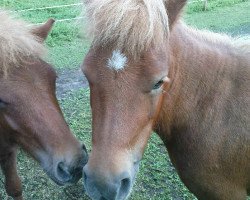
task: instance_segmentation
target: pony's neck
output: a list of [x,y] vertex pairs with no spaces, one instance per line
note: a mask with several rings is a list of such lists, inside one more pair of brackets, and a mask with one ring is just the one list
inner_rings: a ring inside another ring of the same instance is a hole
[[171,32],[170,41],[170,48],[168,54],[170,54],[169,64],[170,68],[169,77],[172,81],[171,85],[166,88],[166,91],[161,112],[159,116],[159,120],[156,126],[155,130],[165,142],[171,138],[174,129],[177,133],[180,129],[184,130],[194,122],[199,123],[198,121],[202,119],[209,106],[214,105],[221,94],[221,90],[225,89],[226,81],[233,69],[233,66],[237,65],[237,60],[234,50],[230,41],[223,41],[224,37],[216,34],[203,33],[189,28],[184,23],[178,23]]

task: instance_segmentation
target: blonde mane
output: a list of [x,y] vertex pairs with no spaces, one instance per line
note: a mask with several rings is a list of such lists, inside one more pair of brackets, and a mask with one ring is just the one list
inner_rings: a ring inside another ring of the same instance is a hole
[[33,35],[31,31],[31,27],[23,21],[15,19],[6,11],[0,10],[0,72],[7,74],[10,67],[20,66],[23,61],[28,57],[32,57],[36,58],[41,57],[44,51],[44,46],[40,43],[38,38]]
[[93,44],[101,46],[111,45],[116,48],[132,56],[139,55],[150,46],[152,45],[156,47],[161,46],[165,40],[169,32],[168,17],[164,3],[167,0],[85,0],[85,12],[88,30],[88,34],[93,40]]
[[237,38],[234,41],[234,46],[240,51],[248,55],[249,60],[250,58],[250,35],[246,36],[245,36]]

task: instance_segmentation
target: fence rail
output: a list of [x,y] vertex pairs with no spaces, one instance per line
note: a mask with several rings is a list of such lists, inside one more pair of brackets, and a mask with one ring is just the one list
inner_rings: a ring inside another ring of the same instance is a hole
[[[52,6],[45,7],[31,8],[19,10],[15,10],[15,12],[25,12],[36,11],[52,9],[56,9],[69,7],[80,6],[84,4],[82,3],[77,3],[73,4],[68,4]],[[207,4],[207,0],[194,0],[192,1],[188,1],[188,4],[197,3],[204,3],[204,10],[206,10]],[[56,22],[63,22],[67,21],[74,20],[82,19],[84,17],[76,17],[74,18],[58,19],[57,18]],[[38,25],[43,23],[37,23],[34,25]]]
[[[70,7],[79,6],[84,4],[82,3],[77,3],[73,4],[67,4],[63,5],[51,6],[45,7],[33,8],[18,10],[16,10],[16,12],[20,12],[33,11],[40,10],[53,9],[57,8]],[[188,1],[188,4],[203,2],[207,2],[207,0],[195,0],[191,1]]]
[[57,8],[70,7],[81,5],[83,5],[83,3],[78,3],[74,4],[69,4],[63,5],[53,6],[47,7],[33,8],[20,10],[16,10],[16,12],[20,12],[33,11],[42,10],[53,9]]
[[[73,20],[77,20],[85,18],[83,17],[77,17],[73,18],[68,18],[55,20],[56,23],[61,22],[69,21]],[[34,23],[36,24],[33,23],[29,26],[37,25],[41,25],[45,23],[43,22],[39,22],[41,23]]]

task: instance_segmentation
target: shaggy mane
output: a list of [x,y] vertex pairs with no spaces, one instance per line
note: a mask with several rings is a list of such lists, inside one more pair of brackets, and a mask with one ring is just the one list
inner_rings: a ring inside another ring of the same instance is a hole
[[236,51],[237,51],[242,54],[249,54],[250,56],[250,35],[234,37],[232,37],[226,34],[222,33],[217,33],[207,30],[201,30],[191,27],[187,26],[185,23],[181,22],[182,28],[187,32],[192,33],[194,37],[201,40],[202,41],[208,42],[213,44],[216,45],[221,46],[219,47],[225,46],[236,49]]
[[168,16],[164,4],[166,0],[85,0],[85,12],[88,30],[88,34],[93,40],[93,45],[104,46],[110,45],[114,48],[116,48],[132,56],[139,55],[151,45],[156,47],[161,46],[169,33]]
[[23,62],[27,57],[31,57],[38,58],[42,56],[44,52],[44,46],[40,43],[38,38],[32,34],[32,29],[28,24],[21,20],[14,19],[7,11],[0,10],[0,71],[6,75],[10,67],[15,67],[21,66]]
[[250,59],[250,35],[242,37],[240,37],[235,39],[234,42],[234,46],[242,52],[248,55],[249,56],[248,58]]

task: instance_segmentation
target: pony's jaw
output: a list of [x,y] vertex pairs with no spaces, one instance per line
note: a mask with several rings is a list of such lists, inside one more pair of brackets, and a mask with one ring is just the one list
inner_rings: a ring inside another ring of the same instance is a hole
[[10,134],[17,136],[19,136],[15,141],[17,145],[21,147],[36,160],[40,164],[42,168],[46,173],[53,181],[59,185],[63,185],[67,184],[76,183],[82,176],[82,170],[86,163],[87,163],[88,157],[87,151],[85,146],[80,144],[77,140],[72,140],[70,144],[70,139],[68,140],[69,144],[63,143],[62,147],[55,147],[53,143],[44,143],[44,139],[37,137],[30,138],[29,135],[23,134],[24,132],[16,122],[10,119],[12,118],[5,117],[6,120],[11,128]]
[[[21,147],[35,159],[39,162],[41,166],[46,173],[53,181],[59,185],[63,185],[67,184],[76,183],[82,176],[82,170],[86,163],[87,163],[88,157],[87,151],[84,145],[82,145],[73,137],[68,136],[64,141],[63,139],[60,146],[53,141],[57,141],[61,138],[59,137],[54,138],[49,136],[55,134],[54,132],[48,132],[41,134],[36,134],[37,130],[33,130],[23,126],[14,119],[7,115],[3,115],[5,120],[8,125],[8,129],[15,139],[15,143]],[[57,133],[57,134],[65,137],[64,133]],[[49,141],[43,137],[47,134]]]

